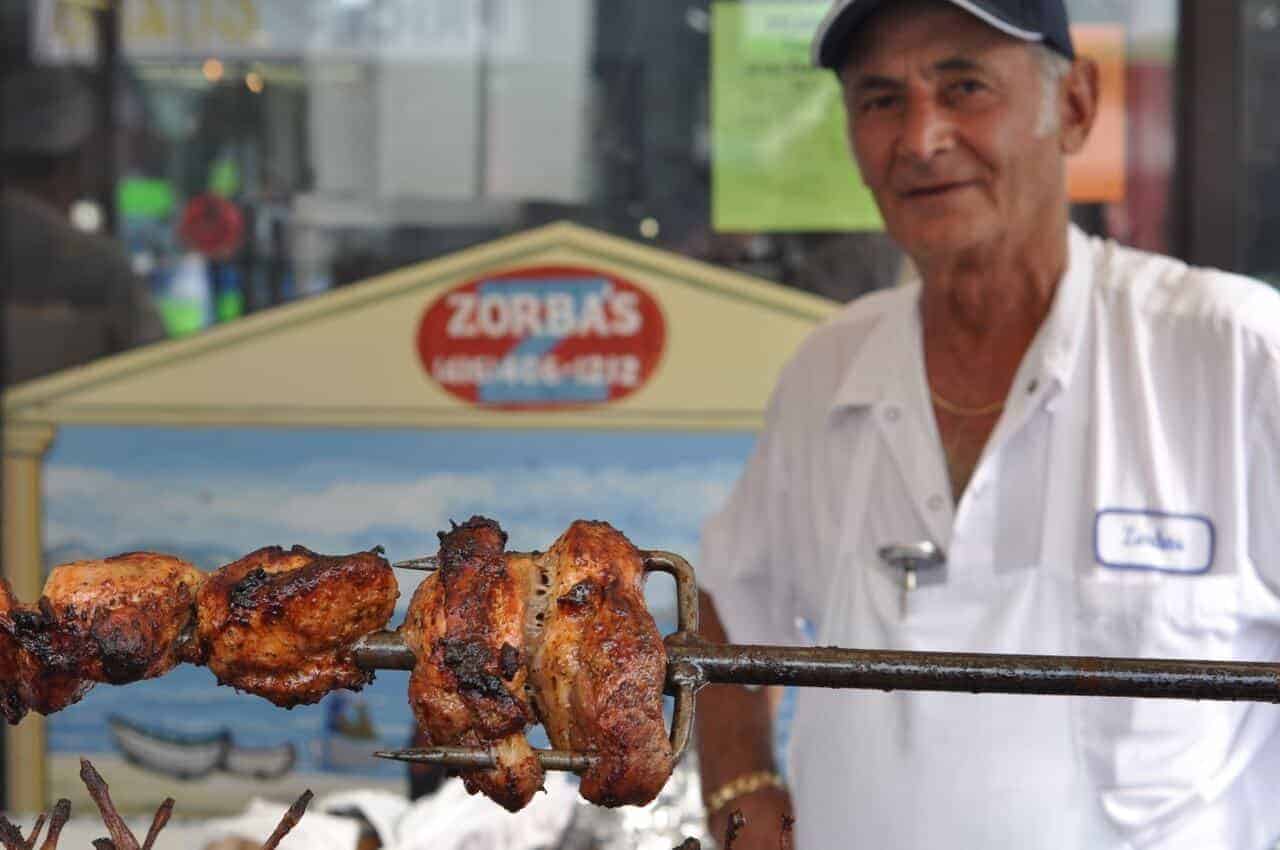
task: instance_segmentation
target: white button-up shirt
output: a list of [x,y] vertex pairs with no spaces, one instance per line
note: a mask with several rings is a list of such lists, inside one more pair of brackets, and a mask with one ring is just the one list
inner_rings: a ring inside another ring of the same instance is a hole
[[[820,644],[862,648],[1280,661],[1280,295],[1255,282],[1092,239],[1071,229],[1069,264],[1048,317],[1021,364],[1004,412],[958,506],[952,497],[923,367],[918,283],[860,298],[808,340],[782,374],[753,457],[724,510],[706,527],[699,574],[735,643],[797,644],[809,630]],[[856,846],[878,850],[1118,848],[1260,850],[1280,835],[1280,707],[1264,704],[805,689],[800,691],[793,729],[790,767],[801,850]],[[902,572],[877,557],[879,546],[928,540],[946,551],[945,575],[904,595]]]

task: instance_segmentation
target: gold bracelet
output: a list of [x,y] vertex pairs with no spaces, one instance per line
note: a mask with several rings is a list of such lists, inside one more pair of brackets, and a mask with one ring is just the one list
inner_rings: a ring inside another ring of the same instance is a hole
[[713,815],[738,798],[767,788],[786,789],[782,778],[776,771],[760,770],[740,775],[727,782],[707,797],[706,803],[708,815]]

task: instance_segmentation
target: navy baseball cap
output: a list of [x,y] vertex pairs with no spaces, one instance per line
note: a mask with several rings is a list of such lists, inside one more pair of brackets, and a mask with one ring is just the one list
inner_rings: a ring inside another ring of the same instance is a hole
[[[1070,33],[1068,17],[1063,0],[947,0],[993,27],[1013,37],[1030,42],[1040,42],[1069,59],[1076,59]],[[852,37],[869,16],[894,0],[836,0],[819,26],[812,43],[812,61],[815,66],[837,70],[844,64]]]

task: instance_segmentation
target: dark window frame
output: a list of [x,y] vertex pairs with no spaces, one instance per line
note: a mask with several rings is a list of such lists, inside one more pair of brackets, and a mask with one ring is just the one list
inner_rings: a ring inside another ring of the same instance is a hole
[[1174,202],[1175,206],[1173,244],[1177,256],[1192,264],[1234,269],[1241,259],[1240,127],[1242,87],[1241,56],[1243,3],[1200,0],[1180,0],[1178,50],[1178,130]]

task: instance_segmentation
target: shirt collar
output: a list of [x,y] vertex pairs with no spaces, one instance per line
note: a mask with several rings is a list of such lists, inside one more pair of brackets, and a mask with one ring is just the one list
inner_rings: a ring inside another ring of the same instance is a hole
[[[904,387],[903,380],[911,381],[910,371],[917,366],[916,352],[902,340],[909,340],[918,348],[921,342],[918,313],[920,281],[916,279],[903,285],[901,295],[889,304],[848,365],[830,407],[830,412],[873,405],[885,399],[891,386]],[[1024,360],[1020,374],[1040,375],[1060,388],[1066,384],[1080,352],[1085,323],[1083,314],[1092,285],[1093,269],[1089,236],[1074,225],[1068,225],[1068,267],[1056,290],[1051,308]]]
[[920,344],[918,309],[920,281],[915,279],[901,285],[901,289],[885,308],[847,366],[830,408],[830,412],[873,405],[884,399],[892,386],[903,387],[909,379],[916,349]]
[[1056,290],[1050,311],[1025,357],[1019,376],[1050,382],[1059,389],[1067,384],[1079,355],[1086,329],[1086,311],[1092,289],[1094,270],[1090,237],[1074,225],[1069,225],[1069,244],[1068,267]]

